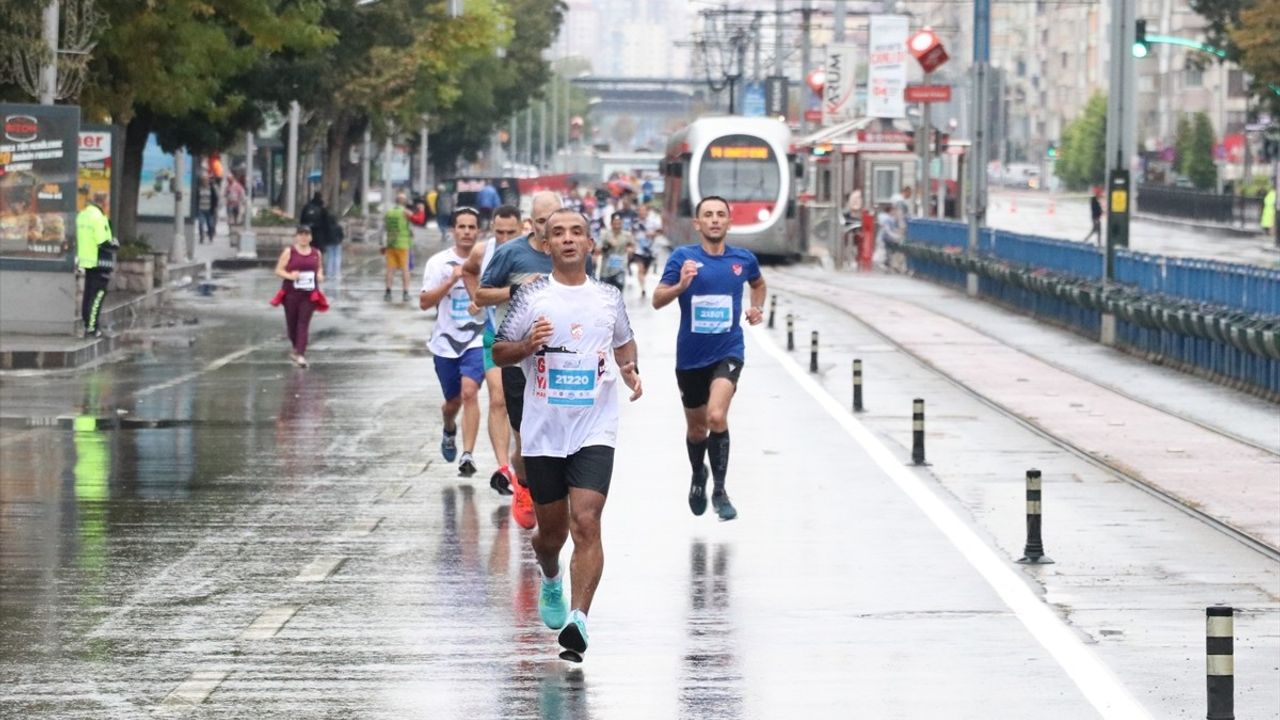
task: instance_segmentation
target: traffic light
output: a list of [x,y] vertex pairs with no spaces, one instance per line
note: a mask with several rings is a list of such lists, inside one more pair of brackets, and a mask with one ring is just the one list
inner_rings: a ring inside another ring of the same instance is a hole
[[1049,159],[1056,159],[1058,151],[1056,144],[1051,142],[1048,146],[1046,150],[1046,157]]
[[1149,53],[1149,45],[1146,38],[1146,19],[1137,19],[1135,22],[1135,39],[1132,48],[1132,55],[1136,58],[1145,58]]
[[829,155],[833,149],[833,145],[830,143],[820,143],[813,146],[811,150],[811,155],[815,157],[823,157]]

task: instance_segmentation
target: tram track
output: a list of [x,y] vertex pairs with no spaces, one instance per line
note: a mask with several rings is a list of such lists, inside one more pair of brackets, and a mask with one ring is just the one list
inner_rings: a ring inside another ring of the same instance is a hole
[[[851,290],[838,284],[807,276],[801,278],[786,269],[774,268],[769,279],[772,285],[798,297],[823,305],[852,319],[867,331],[968,395],[1032,432],[1091,464],[1104,470],[1240,543],[1276,562],[1280,562],[1280,548],[1203,510],[1195,504],[1149,481],[1124,464],[1095,453],[1010,408],[950,373],[894,337],[882,331],[840,302],[840,292]],[[1264,453],[1271,458],[1280,460],[1280,452],[1248,438],[1151,402],[1024,349],[1017,347],[971,323],[937,312],[920,302],[894,297],[894,301],[908,305],[917,310],[957,323],[991,341],[1032,357],[1057,371],[1109,393],[1189,424],[1222,438]]]

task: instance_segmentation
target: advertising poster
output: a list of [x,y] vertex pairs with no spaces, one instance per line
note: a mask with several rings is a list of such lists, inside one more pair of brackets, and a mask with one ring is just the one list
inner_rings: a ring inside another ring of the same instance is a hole
[[[137,204],[138,216],[146,218],[174,218],[175,200],[173,190],[173,182],[175,162],[174,156],[161,150],[154,134],[148,136],[144,150]],[[191,198],[191,171],[182,179],[184,197]],[[188,167],[194,169],[196,163],[194,158],[188,158]]]
[[764,116],[766,112],[766,87],[763,81],[746,82],[743,90],[742,115],[755,117]]
[[0,104],[0,256],[64,261],[72,247],[75,227],[78,135],[80,127],[79,108],[74,106],[53,106]]
[[107,193],[108,201],[104,209],[108,216],[114,218],[117,195],[114,177],[114,153],[117,149],[115,128],[108,125],[84,124],[79,134],[77,211],[84,209],[97,192]]
[[870,19],[870,29],[867,90],[868,116],[883,118],[903,118],[907,114],[904,94],[907,81],[907,61],[910,56],[907,50],[908,18],[901,15],[873,15]]
[[855,74],[857,46],[852,44],[832,44],[827,46],[822,109],[824,126],[836,124],[855,117],[855,103],[856,81]]

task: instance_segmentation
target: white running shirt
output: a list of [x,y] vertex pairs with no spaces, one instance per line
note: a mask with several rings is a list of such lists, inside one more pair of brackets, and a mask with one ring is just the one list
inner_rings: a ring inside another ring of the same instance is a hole
[[[448,358],[458,358],[467,350],[483,346],[483,314],[472,315],[467,311],[472,301],[460,277],[437,304],[437,318],[427,348],[436,356]],[[450,247],[435,254],[425,264],[423,276],[423,290],[428,291],[437,287],[448,279],[455,267],[464,263],[466,259],[458,256],[454,248]]]
[[583,285],[563,285],[548,276],[520,287],[496,336],[496,341],[516,341],[526,339],[539,316],[545,316],[553,325],[553,335],[544,348],[524,360],[520,365],[527,378],[521,435],[524,456],[567,457],[590,445],[616,446],[618,423],[617,383],[619,371],[612,351],[634,339],[620,291],[590,277]]

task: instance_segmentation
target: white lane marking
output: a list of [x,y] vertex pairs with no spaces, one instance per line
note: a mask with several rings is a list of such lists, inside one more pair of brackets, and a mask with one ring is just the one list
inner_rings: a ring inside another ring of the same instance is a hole
[[1129,720],[1151,717],[1096,654],[1084,644],[1074,631],[1041,600],[1015,571],[946,505],[874,435],[829,394],[759,328],[749,327],[758,343],[846,432],[968,561],[1037,640],[1054,658],[1102,717]]
[[239,637],[243,640],[261,640],[273,638],[293,616],[301,609],[301,605],[282,605],[267,610],[260,614],[245,630]]
[[346,539],[363,537],[373,533],[385,518],[383,517],[365,517],[355,519],[343,532],[332,537],[331,540],[336,541],[341,541]]
[[225,669],[199,669],[194,671],[163,699],[157,709],[163,711],[186,708],[200,704],[209,697],[231,672]]
[[133,394],[135,398],[145,396],[163,390],[168,389],[189,381],[203,374],[217,370],[245,356],[266,345],[266,343],[262,343],[244,348],[211,361],[202,368],[184,374],[164,382],[141,389]]
[[319,556],[301,570],[299,574],[294,578],[294,582],[322,582],[335,572],[342,563],[346,560],[346,556]]
[[402,485],[394,485],[386,487],[375,499],[375,502],[394,500],[403,497],[412,487],[407,484]]

